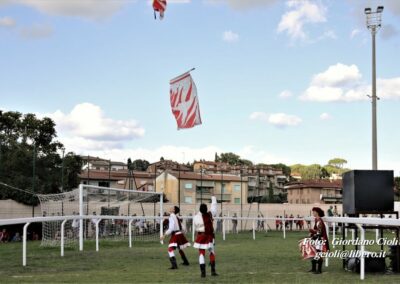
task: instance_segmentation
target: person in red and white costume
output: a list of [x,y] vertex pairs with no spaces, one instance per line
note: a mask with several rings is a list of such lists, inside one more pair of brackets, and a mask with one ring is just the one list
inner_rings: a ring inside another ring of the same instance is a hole
[[[329,251],[329,242],[325,224],[322,219],[325,215],[323,210],[317,206],[311,209],[314,217],[315,217],[315,223],[314,228],[309,230],[311,239],[315,241],[313,246],[317,252],[325,252]],[[317,274],[322,274],[322,268],[323,258],[319,255],[321,254],[317,254],[312,260],[312,269],[309,271]]]
[[197,232],[197,236],[193,247],[199,249],[199,261],[201,273],[201,277],[206,277],[205,262],[205,251],[208,250],[210,259],[211,269],[211,276],[217,276],[215,268],[215,259],[214,242],[215,234],[214,236],[213,219],[217,213],[217,201],[215,196],[211,196],[211,201],[212,201],[210,210],[209,212],[206,204],[200,204],[200,211],[195,215],[193,223],[195,231]]
[[168,247],[168,252],[171,265],[170,269],[176,269],[178,268],[174,252],[177,247],[183,261],[182,265],[190,265],[183,251],[186,247],[190,246],[190,244],[184,235],[181,222],[177,216],[180,211],[179,207],[175,206],[171,207],[169,211],[170,213],[168,221],[168,229],[165,233],[159,240],[163,240],[166,236],[171,235]]

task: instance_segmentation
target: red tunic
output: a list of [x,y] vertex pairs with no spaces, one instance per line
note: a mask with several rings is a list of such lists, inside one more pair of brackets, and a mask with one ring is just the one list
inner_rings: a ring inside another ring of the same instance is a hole
[[179,218],[175,218],[178,220],[178,224],[180,229],[180,231],[172,232],[168,247],[171,247],[180,249],[181,250],[191,245],[182,232],[182,227]]
[[214,234],[213,221],[211,212],[206,213],[202,215],[203,220],[204,224],[205,232],[198,232],[197,235],[193,248],[205,249],[208,249],[213,247],[214,243],[214,239],[215,235]]
[[323,244],[321,247],[319,247],[317,245],[316,250],[324,252],[329,251],[329,242],[327,234],[325,225],[323,221],[320,217],[316,217],[315,220],[314,228],[312,229],[310,229],[311,236],[313,239],[317,239],[325,242]]

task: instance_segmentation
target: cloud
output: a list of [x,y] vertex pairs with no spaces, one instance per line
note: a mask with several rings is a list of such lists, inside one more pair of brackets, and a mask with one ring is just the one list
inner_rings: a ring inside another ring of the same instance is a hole
[[302,121],[302,119],[294,115],[291,115],[283,113],[275,113],[269,114],[262,112],[254,112],[250,115],[250,119],[253,120],[266,122],[279,128],[284,128],[288,126],[298,126]]
[[384,24],[380,33],[381,38],[386,40],[391,38],[399,34],[399,33],[398,29],[393,26],[394,25],[389,24]]
[[238,34],[233,32],[230,29],[229,31],[225,31],[223,34],[222,39],[227,42],[237,42],[239,40],[239,36]]
[[75,106],[70,113],[65,114],[59,110],[53,113],[45,115],[55,120],[56,125],[56,129],[63,141],[73,146],[78,146],[87,149],[91,148],[95,149],[103,147],[107,149],[123,147],[123,142],[142,137],[144,136],[145,130],[136,121],[132,120],[122,121],[124,120],[116,120],[106,117],[100,107],[89,103],[83,103]]
[[350,84],[355,81],[361,80],[361,75],[357,66],[355,65],[350,65],[350,66],[340,63],[335,64],[337,65],[332,65],[325,71],[314,76],[311,83],[312,85],[323,86],[328,86],[332,87]]
[[293,96],[292,92],[288,90],[286,90],[282,91],[279,95],[279,98],[285,99]]
[[16,22],[13,18],[9,17],[0,17],[0,28],[12,28],[16,26]]
[[287,158],[288,157],[283,157],[272,154],[258,147],[251,145],[246,145],[239,151],[236,153],[242,158],[250,160],[254,163],[260,163],[275,164],[279,163],[290,164],[294,163]]
[[84,18],[94,20],[101,20],[110,17],[120,10],[128,1],[104,0],[99,1],[97,0],[15,0],[13,1],[5,1],[5,4],[15,4],[24,5],[35,9],[43,13],[51,15],[64,16],[71,16]]
[[[329,67],[324,72],[314,75],[309,86],[300,97],[300,100],[322,102],[335,102],[342,101],[347,102],[368,100],[367,94],[371,94],[371,87],[363,81],[361,73],[356,65],[347,65],[340,63],[338,63]],[[380,98],[387,99],[400,99],[400,77],[395,78],[386,79],[378,78],[377,81],[377,94]]]
[[320,4],[306,0],[300,1],[291,0],[286,2],[289,11],[283,14],[277,28],[278,33],[286,32],[289,37],[293,40],[307,40],[308,38],[307,32],[304,29],[305,24],[312,23],[317,23],[326,22],[326,8]]
[[352,30],[350,34],[350,38],[352,39],[357,36],[360,32],[360,30],[356,28]]
[[32,26],[28,26],[23,28],[20,30],[20,34],[23,38],[30,39],[39,39],[46,38],[52,36],[53,32],[54,32],[53,28],[49,25],[45,24],[33,24]]
[[332,116],[327,113],[323,113],[320,115],[320,119],[324,121],[332,119]]
[[204,0],[204,3],[209,4],[225,4],[229,6],[231,8],[237,10],[247,10],[255,8],[263,7],[268,6],[278,1],[276,0]]

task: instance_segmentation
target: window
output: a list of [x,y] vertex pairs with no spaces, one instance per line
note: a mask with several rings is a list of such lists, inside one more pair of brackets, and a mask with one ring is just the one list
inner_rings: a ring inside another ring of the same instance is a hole
[[189,197],[185,196],[184,199],[185,203],[190,204],[192,204],[192,197]]
[[241,203],[240,198],[234,198],[234,203],[236,204],[240,204]]
[[223,182],[222,184],[222,193],[225,193],[226,191],[226,186]]
[[185,189],[192,189],[193,187],[194,186],[190,183],[186,183],[185,185]]
[[234,187],[234,191],[236,192],[240,192],[241,188],[241,186],[237,184],[235,184]]
[[99,183],[98,183],[100,187],[110,187],[110,183],[107,181],[99,181]]
[[296,204],[300,203],[299,202],[299,199],[296,199]]

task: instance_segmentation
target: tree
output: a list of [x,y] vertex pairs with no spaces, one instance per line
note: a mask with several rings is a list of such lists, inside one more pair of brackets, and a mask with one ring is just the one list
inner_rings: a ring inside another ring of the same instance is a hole
[[[35,191],[31,194],[13,189],[5,186],[0,186],[0,199],[11,199],[28,204],[38,204],[38,199],[33,195],[39,193],[58,193],[62,186],[61,182],[62,178],[62,159],[59,153],[63,145],[56,140],[56,136],[55,124],[51,119],[46,117],[41,119],[37,118],[34,114],[23,114],[19,112],[0,112],[0,180],[6,184],[28,191]],[[76,187],[78,183],[78,173],[80,172],[82,163],[81,159],[72,153],[68,153],[64,160],[64,189],[68,190]],[[33,175],[33,161],[35,161],[35,175]]]
[[245,159],[240,159],[238,163],[240,164],[238,165],[251,166],[253,165],[253,162],[249,160]]
[[286,176],[290,176],[291,172],[291,167],[288,166],[282,163],[278,163],[280,164],[273,164],[270,166],[274,169],[281,169],[284,175]]
[[214,162],[220,162],[220,156],[219,158],[217,151],[215,154]]
[[230,165],[236,165],[240,164],[240,156],[235,154],[231,152],[227,152],[229,153],[221,153],[220,158],[220,162],[227,163]]
[[138,159],[133,161],[131,166],[132,170],[141,171],[146,171],[150,164],[147,160],[144,160]]
[[332,166],[339,169],[342,169],[345,164],[347,164],[347,160],[346,160],[342,158],[334,158],[328,161],[328,165]]
[[313,165],[306,166],[300,169],[300,173],[303,180],[307,180],[320,179],[321,175],[321,166],[318,164],[311,164]]

